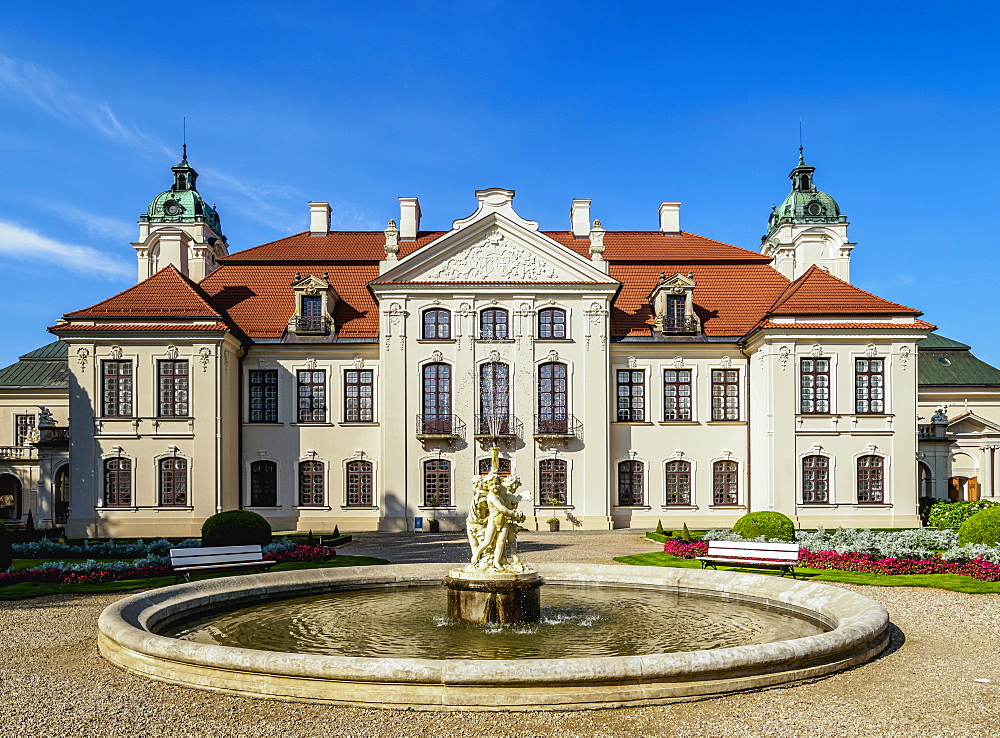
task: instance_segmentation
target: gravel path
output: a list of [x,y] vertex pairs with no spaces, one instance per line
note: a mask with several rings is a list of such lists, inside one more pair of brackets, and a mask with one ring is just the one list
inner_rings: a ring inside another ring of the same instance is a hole
[[[212,736],[446,736],[483,738],[489,736],[814,736],[829,738],[841,736],[996,736],[1000,722],[1000,597],[924,589],[844,586],[880,600],[890,610],[895,629],[890,652],[866,665],[808,684],[666,706],[556,713],[422,713],[285,703],[213,694],[166,685],[131,676],[105,663],[96,653],[95,624],[98,615],[117,595],[59,596],[0,604],[0,736]],[[656,546],[633,533],[566,533],[524,533],[521,550],[529,561],[610,563],[613,556],[655,550]],[[461,536],[364,534],[343,553],[380,556],[399,562],[459,560],[464,544]]]

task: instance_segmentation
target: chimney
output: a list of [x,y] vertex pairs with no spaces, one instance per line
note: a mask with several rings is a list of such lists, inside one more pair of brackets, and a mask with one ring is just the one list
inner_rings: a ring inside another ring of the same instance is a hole
[[590,208],[592,201],[591,199],[573,199],[570,214],[573,235],[575,239],[580,239],[587,238],[590,233]]
[[414,197],[399,197],[400,209],[400,222],[399,227],[400,239],[404,241],[411,241],[416,239],[420,226],[421,211],[418,198]]
[[331,207],[328,202],[309,202],[310,214],[310,236],[326,236],[329,232]]
[[664,235],[680,235],[681,232],[679,224],[679,210],[682,203],[671,203],[663,202],[659,207],[660,229]]

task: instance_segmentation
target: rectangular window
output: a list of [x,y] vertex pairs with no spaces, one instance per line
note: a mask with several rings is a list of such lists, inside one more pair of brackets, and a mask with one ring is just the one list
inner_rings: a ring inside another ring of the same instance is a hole
[[345,422],[373,422],[374,418],[373,411],[373,370],[352,370],[345,371],[344,396]]
[[830,360],[826,358],[802,358],[800,366],[800,412],[804,414],[830,414]]
[[812,455],[804,458],[802,467],[803,503],[829,503],[829,485],[830,481],[829,468],[829,458],[822,455]]
[[297,373],[298,395],[298,409],[297,418],[299,423],[326,423],[326,370],[301,370]]
[[278,423],[278,370],[250,370],[249,375],[249,405],[250,411],[249,422],[256,423]]
[[187,361],[158,361],[158,405],[160,417],[185,417],[189,415],[189,374]]
[[539,339],[562,339],[566,338],[566,311],[556,308],[539,310],[538,317]]
[[299,506],[306,507],[324,506],[325,496],[325,465],[319,461],[304,461],[299,463]]
[[878,504],[884,502],[884,468],[883,457],[875,455],[867,455],[859,458],[857,462],[857,498],[859,504]]
[[618,422],[645,422],[644,407],[644,370],[617,370],[617,411],[616,418]]
[[692,417],[692,371],[688,369],[669,369],[664,372],[664,421],[690,421]]
[[131,361],[115,361],[102,361],[102,413],[104,417],[133,417],[133,374]]
[[884,358],[856,358],[855,363],[855,412],[859,414],[881,414],[885,413],[884,376]]
[[740,420],[739,401],[739,370],[713,369],[711,373],[712,415],[712,421],[735,420]]
[[129,507],[132,503],[132,496],[131,459],[117,457],[104,460],[104,506],[109,507]]
[[15,415],[15,446],[25,446],[29,442],[28,439],[33,436],[36,428],[37,415],[32,414]]
[[274,461],[254,461],[251,465],[250,503],[251,507],[277,507],[277,465]]
[[182,458],[169,458],[159,461],[160,506],[186,506],[188,502],[187,469],[187,460]]

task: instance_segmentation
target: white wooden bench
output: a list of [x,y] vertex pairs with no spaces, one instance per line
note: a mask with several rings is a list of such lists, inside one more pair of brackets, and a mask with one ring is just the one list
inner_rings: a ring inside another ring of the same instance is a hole
[[193,572],[249,569],[263,571],[277,562],[263,558],[261,545],[246,545],[241,546],[188,548],[170,549],[171,564],[175,573],[175,583],[182,577],[189,583]]
[[768,568],[781,570],[782,578],[786,572],[797,578],[793,566],[799,562],[800,548],[797,543],[764,543],[748,541],[709,541],[708,550],[705,556],[696,557],[702,564],[702,568],[717,569],[718,564],[726,565],[737,568]]

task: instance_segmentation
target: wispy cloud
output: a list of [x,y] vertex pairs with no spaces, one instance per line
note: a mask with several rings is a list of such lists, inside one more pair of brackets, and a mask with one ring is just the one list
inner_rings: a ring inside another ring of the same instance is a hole
[[50,71],[38,67],[27,62],[0,55],[0,92],[35,105],[53,117],[69,123],[94,130],[111,140],[148,153],[171,155],[170,151],[161,141],[122,121],[106,102],[92,100],[79,93],[71,83]]
[[129,280],[134,278],[134,268],[128,264],[90,247],[64,243],[51,239],[12,223],[0,221],[0,254],[21,261],[40,261],[55,264],[70,271],[110,280]]
[[[198,167],[199,171],[211,185],[233,194],[237,197],[228,203],[238,209],[245,216],[280,231],[295,229],[295,222],[307,223],[308,211],[305,205],[306,198],[291,187],[275,184],[238,178],[211,167]],[[292,204],[296,201],[302,201],[301,212],[295,213]]]
[[81,225],[85,231],[96,238],[109,239],[119,245],[123,242],[130,242],[138,236],[138,228],[135,224],[92,213],[87,210],[64,204],[50,206],[52,211],[67,221]]

